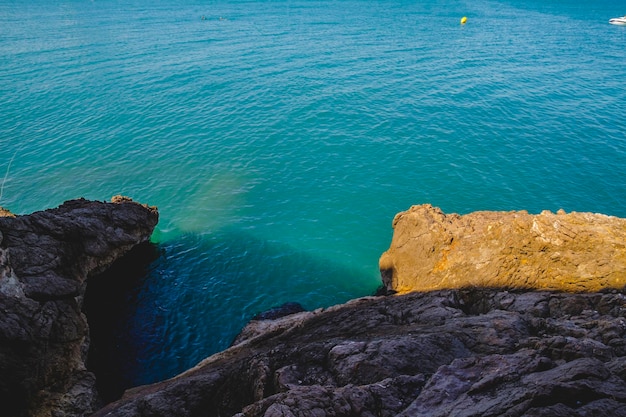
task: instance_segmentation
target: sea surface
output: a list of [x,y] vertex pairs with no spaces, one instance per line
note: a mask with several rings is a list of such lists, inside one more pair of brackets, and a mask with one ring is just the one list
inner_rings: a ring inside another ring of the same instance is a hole
[[122,388],[147,383],[175,375],[229,345],[240,329],[255,314],[286,302],[298,302],[310,310],[372,294],[381,283],[376,262],[391,243],[393,216],[415,204],[430,203],[448,212],[465,214],[476,210],[587,211],[626,217],[626,27],[608,25],[609,18],[626,15],[626,0],[279,0],[275,1],[93,0],[0,0],[0,204],[19,215],[54,207],[71,198],[106,200],[119,193],[159,208],[160,218],[146,266],[121,268],[133,278],[90,295],[99,302],[106,329],[98,367]]

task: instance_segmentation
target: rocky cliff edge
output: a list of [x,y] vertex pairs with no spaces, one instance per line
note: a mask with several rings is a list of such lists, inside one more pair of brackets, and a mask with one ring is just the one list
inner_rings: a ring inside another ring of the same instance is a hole
[[608,288],[621,289],[626,285],[626,219],[591,213],[566,213],[561,210],[556,213],[546,211],[534,216],[525,211],[498,212],[484,211],[465,215],[447,214],[428,204],[415,206],[396,215],[393,221],[394,232],[390,248],[380,257],[379,265],[386,288],[399,293],[471,286],[503,288],[554,290],[577,292],[597,291]]
[[81,310],[86,281],[90,276],[101,272],[136,245],[148,240],[158,220],[157,208],[139,204],[118,195],[109,203],[89,201],[82,199],[69,201],[57,208],[17,217],[6,210],[0,210],[0,416],[82,416],[90,414],[98,405],[94,376],[84,368],[88,345],[88,330],[86,318]]
[[486,212],[466,216],[446,215],[431,206],[417,206],[396,217],[393,245],[380,262],[387,287],[406,294],[364,298],[323,310],[297,313],[273,320],[252,320],[228,349],[210,357],[192,369],[172,379],[127,391],[122,399],[95,413],[96,417],[164,416],[307,417],[344,417],[551,416],[626,416],[626,298],[622,289],[624,265],[624,220],[591,214],[544,213],[534,217],[525,212],[500,213]]
[[[596,270],[576,260],[578,274],[567,275],[567,282],[585,281],[569,293],[537,284],[540,273],[524,285],[485,289],[479,279],[454,288],[415,292],[399,295],[363,298],[330,308],[292,314],[282,317],[261,315],[244,328],[231,347],[202,361],[195,367],[169,380],[128,390],[121,399],[95,412],[94,417],[150,416],[321,417],[510,416],[626,416],[626,297],[619,285],[621,277],[606,279],[610,284],[597,286],[592,276],[613,277],[611,270],[621,271],[621,263],[611,264],[623,251],[622,231],[592,220],[593,228],[610,230],[616,238],[608,240],[615,256],[596,256]],[[86,277],[109,264],[116,247],[127,248],[149,236],[150,227],[136,231],[141,219],[156,223],[156,212],[138,205],[124,207],[139,216],[125,226],[110,226],[134,217],[108,205],[79,201],[36,216],[0,219],[3,238],[0,247],[0,347],[2,412],[11,415],[10,407],[27,400],[31,401],[30,415],[86,415],[94,407],[93,378],[84,368],[86,322],[80,312],[81,296]],[[538,259],[575,258],[575,251],[554,251],[566,238],[550,234],[563,223],[539,221],[527,231],[525,252],[511,263],[515,272],[533,262],[535,244],[539,244]],[[461,239],[455,235],[443,246],[427,246],[437,262],[426,271],[437,272],[456,263],[448,262],[461,257],[452,243]],[[488,255],[507,258],[511,250],[488,252],[490,248],[504,245],[489,241],[478,265],[468,260],[466,276],[476,280],[492,261]],[[434,222],[423,231],[420,218],[407,217],[416,224],[414,233],[408,225],[403,231],[432,238],[447,227]],[[449,223],[457,220],[425,205],[428,213]],[[425,263],[423,245],[418,244],[412,263]],[[84,207],[95,204],[102,216],[90,217]],[[60,214],[71,227],[66,231],[54,217]],[[476,235],[477,226],[473,226],[457,236]],[[573,239],[596,233],[583,228]],[[49,243],[52,250],[39,252],[35,247]],[[97,234],[91,232],[96,224],[106,225]],[[385,266],[399,266],[387,257]],[[499,239],[509,239],[514,234],[506,232]],[[385,275],[387,284],[393,282],[393,275]]]
[[127,391],[122,399],[97,412],[96,417],[148,416],[323,417],[360,417],[535,416],[626,416],[626,297],[620,292],[577,294],[546,292],[517,292],[480,289],[464,289],[412,293],[398,296],[368,297],[324,310],[294,314],[274,320],[252,321],[229,349],[208,358],[194,368],[170,380]]

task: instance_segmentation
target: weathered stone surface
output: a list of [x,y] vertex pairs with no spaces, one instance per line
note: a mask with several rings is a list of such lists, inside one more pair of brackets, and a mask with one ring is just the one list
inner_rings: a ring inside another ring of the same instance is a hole
[[622,289],[626,284],[626,219],[591,213],[543,212],[535,216],[524,211],[508,212],[476,212],[465,215],[447,214],[429,205],[420,205],[398,214],[393,221],[394,233],[390,248],[381,256],[379,264],[386,288],[397,292],[420,291],[471,286],[579,291],[596,291],[606,288]]
[[325,310],[298,313],[273,320],[254,320],[239,334],[232,347],[203,361],[200,365],[171,380],[131,390],[120,400],[99,411],[95,416],[234,416],[238,417],[371,416],[574,416],[603,415],[626,416],[626,298],[623,293],[626,237],[624,220],[594,214],[543,213],[534,217],[525,212],[500,213],[486,212],[465,216],[447,215],[430,206],[418,206],[396,217],[393,247],[380,260],[385,284],[390,291],[437,290],[390,297],[365,298]]
[[57,208],[22,216],[0,215],[0,416],[82,416],[91,413],[97,405],[94,376],[84,368],[88,342],[88,326],[81,307],[87,278],[103,270],[137,244],[148,240],[158,220],[157,209],[135,203],[124,197],[114,197],[111,203],[82,200],[71,200]]
[[368,297],[324,310],[298,313],[274,320],[252,321],[229,349],[208,358],[194,368],[168,381],[129,390],[122,399],[98,411],[94,416],[235,416],[239,417],[372,416],[578,416],[599,415],[626,416],[626,297],[619,291],[600,293],[519,292],[489,289],[458,289],[384,297]]

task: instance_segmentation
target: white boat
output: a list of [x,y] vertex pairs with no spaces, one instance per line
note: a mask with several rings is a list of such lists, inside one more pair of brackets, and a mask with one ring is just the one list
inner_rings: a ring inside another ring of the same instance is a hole
[[626,26],[626,16],[622,16],[624,17],[611,18],[609,21],[610,24],[617,25],[622,25]]

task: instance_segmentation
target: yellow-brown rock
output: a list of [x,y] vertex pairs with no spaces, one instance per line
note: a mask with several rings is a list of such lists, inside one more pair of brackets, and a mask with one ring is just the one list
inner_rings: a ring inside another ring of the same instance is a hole
[[498,288],[559,290],[577,292],[589,292],[609,288],[623,289],[626,284],[626,219],[591,213],[569,213],[559,210],[556,214],[546,210],[534,216],[525,211],[500,212],[484,211],[463,215],[443,213],[440,209],[427,204],[415,206],[396,215],[393,221],[394,232],[390,248],[380,257],[379,266],[386,289],[398,292],[423,291],[477,286]]

